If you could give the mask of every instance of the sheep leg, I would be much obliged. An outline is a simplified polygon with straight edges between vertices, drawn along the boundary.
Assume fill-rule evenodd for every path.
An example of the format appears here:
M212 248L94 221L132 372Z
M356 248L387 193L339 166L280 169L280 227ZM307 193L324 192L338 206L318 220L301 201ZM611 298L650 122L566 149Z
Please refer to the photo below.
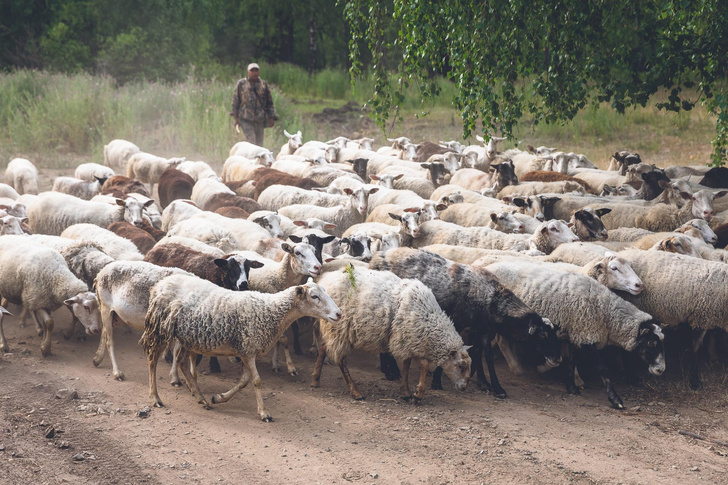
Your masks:
M36 332L38 336L43 336L43 327L40 321L37 317L34 312L29 312L25 306L23 306L20 317L21 317L22 326L24 326L25 320L25 316L29 313L31 314L34 321L36 325ZM8 303L7 299L3 298L0 301L0 306L7 307Z
M179 352L178 363L178 367L184 376L188 388L194 397L198 399L198 403L203 405L204 409L210 409L211 407L201 391L196 377L192 375L191 369L194 363L194 356L188 351L183 349Z
M606 387L608 399L614 408L619 409L624 409L623 402L617 394L608 376L606 365L601 357L601 356L594 345L585 345L578 350L583 353L590 361L594 363L596 369L602 379L603 382Z
M490 351L491 361L488 361L488 354L486 349L486 361L491 377L491 381L493 381L494 368L491 373L491 369L493 358L493 353L492 346L486 342L486 338L484 337L480 339L467 351L471 358L471 378L473 374L477 374L477 382L484 391L489 392L496 390L493 383L493 387L486 377L483 364L483 345L490 347ZM498 395L495 397L507 397ZM497 383L497 376L495 380Z
M580 395L580 391L575 382L576 368L576 362L574 358L574 354L573 345L569 344L568 351L564 352L562 347L562 353L563 361L562 366L564 367L566 374L566 388L568 394ZM581 380L580 376L578 380Z
M380 353L380 369L385 375L385 380L393 381L401 379L400 371L396 361L393 356L389 353Z
M484 348L485 358L488 368L492 391L497 398L506 398L507 394L500 384L495 370L492 343L494 336L493 334L489 334L484 337ZM482 372L482 362L480 366L480 372ZM485 376L482 377L485 381Z
M21 322L19 327L24 327L26 326L26 322L28 315L28 310L24 307L23 307L18 317L18 318ZM4 304L1 306L5 306Z
M280 339L279 339L273 348L271 358L271 368L272 372L276 373L280 372L280 367L278 361L278 354L281 343Z
M209 362L209 369L210 373L221 373L221 369L218 358L213 356L214 357L210 357Z
M636 371L636 367L637 361L636 356L632 352L628 352L624 349L620 349L620 355L622 362L625 378L628 384L632 386L641 387L642 385L642 380L638 375Z
M401 387L402 399L408 402L412 397L408 381L409 375L409 371L411 364L411 358L403 360L402 367ZM381 358L382 353L379 357Z
M44 309L40 309L34 312L36 318L36 322L40 321L42 327L44 332L43 339L41 343L41 353L43 357L50 355L51 351L51 340L54 323L48 311Z
M519 375L523 374L524 370L517 358L513 350L511 343L505 338L499 335L496 338L496 342L499 348L509 367L510 371L514 374Z
M154 401L154 406L157 407L165 407L158 394L156 379L156 375L157 365L160 355L164 350L153 348L148 354L149 380L150 391L149 395Z
M437 366L433 373L432 381L430 386L432 390L443 390L442 383L442 375L443 371L442 367Z
M288 346L289 342L288 338L283 334L278 341L276 345L276 350L280 345L283 349L284 355L286 360L287 372L291 376L297 376L297 371L293 362L291 356Z
M252 356L243 356L243 364L249 369L251 376L255 392L258 410L259 415L264 422L272 422L273 419L266 409L264 405L261 387L261 380L257 369L254 355Z
M223 393L219 393L212 396L212 403L215 404L226 402L230 400L236 393L247 386L251 379L251 374L247 366L243 365L241 368L241 376L237 384L232 388L228 391Z
M300 331L298 321L296 321L291 325L291 329L293 337L293 343L294 353L297 355L303 355L303 353L300 344Z
M319 345L317 361L316 361L310 385L312 388L316 388L320 387L320 378L322 370L323 363L326 357L326 348L322 341Z
M362 400L365 398L357 388L351 377L346 361L346 357L343 357L339 365L343 377L349 388L352 398L356 400Z
M426 388L426 381L427 373L429 369L429 362L425 359L419 359L420 373L418 385L416 391L414 395L414 404L420 404L425 392Z
M692 334L692 340L690 366L690 374L689 381L691 389L696 390L700 388L702 384L699 372L699 356L698 352L702 344L707 330L697 329L693 329Z
M174 387L179 387L182 385L178 370L179 354L181 350L181 346L177 340L175 340L173 346L172 353L172 359L170 373L170 384Z
M0 314L0 350L4 353L6 353L10 351L10 349L8 343L4 334L3 323L3 316L4 315Z
M72 337L76 327L76 324L78 321L75 315L71 312L72 318L70 323L68 327L64 330L62 332L63 337L67 340L71 338Z

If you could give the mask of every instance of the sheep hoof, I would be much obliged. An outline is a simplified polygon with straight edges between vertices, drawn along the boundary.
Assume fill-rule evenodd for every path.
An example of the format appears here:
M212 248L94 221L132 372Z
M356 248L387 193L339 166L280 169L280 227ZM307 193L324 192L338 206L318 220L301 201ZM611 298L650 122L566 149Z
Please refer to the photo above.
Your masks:
M357 395L359 396L352 396L354 400L358 401L362 401L365 400L365 396L361 395Z
M295 370L293 370L288 372L289 376L294 377L298 375L297 371Z
M432 382L430 388L433 390L443 390L442 384L440 383L438 383Z
M171 364L173 361L173 357L171 351L167 350L165 354L164 359L167 363Z
M273 373L278 373L280 372L280 368L276 367L274 367L271 369Z
M182 386L182 382L179 380L175 380L170 382L171 386L176 387L180 387Z
M162 402L158 400L159 401L155 401L153 406L158 408L162 408L165 407L163 403Z
M267 415L261 418L263 422L273 422L273 418L271 416Z
M422 398L414 396L413 403L416 407L417 406L421 405L422 401Z
M411 395L407 395L405 396L401 396L401 399L406 402L410 402L412 400L413 396Z
M41 347L41 353L43 357L46 357L50 355L51 353L50 348L47 348Z
M506 392L503 390L494 393L494 396L499 399L505 399L508 397Z
M690 382L690 388L695 391L700 389L700 388L702 385L702 383L700 379L692 379L691 377Z
M567 393L569 394L576 395L580 395L581 393L579 389L575 386L569 386L571 387L567 387Z
M92 360L94 367L98 367L100 365L101 361L96 359L95 357L93 360L92 358Z
M125 380L125 376L123 372L119 372L113 376L115 377L114 378L119 381L123 381Z
M624 409L624 405L620 402L615 402L617 403L612 403L612 404L615 409L622 410Z
M10 347L8 346L0 346L0 351L4 353L9 353L10 351Z

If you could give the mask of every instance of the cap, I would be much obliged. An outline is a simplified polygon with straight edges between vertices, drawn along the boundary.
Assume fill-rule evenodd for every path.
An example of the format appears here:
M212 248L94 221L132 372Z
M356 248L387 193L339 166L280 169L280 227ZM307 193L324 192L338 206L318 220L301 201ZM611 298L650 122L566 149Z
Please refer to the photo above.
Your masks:
M251 63L247 66L247 70L249 71L253 69L260 69L259 65L256 63Z

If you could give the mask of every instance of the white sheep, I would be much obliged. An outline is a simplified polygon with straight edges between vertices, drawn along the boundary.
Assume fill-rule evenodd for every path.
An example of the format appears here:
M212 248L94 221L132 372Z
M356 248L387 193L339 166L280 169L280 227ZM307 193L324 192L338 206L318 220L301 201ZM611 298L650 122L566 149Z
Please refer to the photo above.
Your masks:
M242 181L251 179L257 170L271 167L268 159L264 157L251 159L237 155L230 157L224 162L221 177L223 182L238 181Z
M193 187L191 199L199 208L204 208L213 196L219 193L225 194L236 195L235 192L222 182L213 178L204 178L197 181Z
M41 354L45 357L51 353L52 332L54 324L51 313L65 304L83 325L89 335L97 333L99 329L99 321L96 295L88 291L86 284L71 273L63 258L58 251L30 242L27 236L2 236L0 240L0 294L2 298L0 305L7 306L7 302L21 305L32 314L37 324L44 331L41 346ZM0 350L8 352L8 345L0 327Z
M121 139L115 139L104 146L104 165L109 167L118 173L125 173L127 162L131 156L141 151L139 147L129 141Z
M32 233L40 234L59 235L69 226L79 223L92 223L104 228L114 222L125 221L137 226L142 225L142 213L144 206L135 199L129 197L116 200L116 205L86 201L69 195L56 192L45 192L37 196L37 200L28 207L28 215Z
M20 195L13 187L7 184L0 183L0 197L4 198L8 198L14 200L19 199Z
M95 163L85 163L78 166L75 170L74 177L89 182L93 182L99 179L107 179L116 175L113 169L109 167Z
M257 200L263 209L270 211L274 211L286 206L297 204L303 204L314 205L322 207L335 207L344 204L348 200L347 196L336 195L303 189L298 187L287 185L271 185L261 192ZM362 186L353 190L354 192L367 190L366 186Z
M319 321L322 343L310 386L318 388L324 359L327 355L331 361L339 365L352 397L359 400L364 398L352 380L347 367L347 356L354 349L372 352L389 352L403 363L401 390L403 399L412 399L408 381L408 371L412 359L419 361L419 380L414 397L416 402L421 400L425 391L425 379L430 365L440 366L452 379L457 389L464 390L470 375L471 360L463 343L452 322L442 310L430 289L418 280L401 279L390 272L351 267L343 271L328 271L317 280L342 310L343 318L340 322L330 323L323 320Z
M164 237L157 242L154 247L163 246L169 244L180 244L197 251L212 255L216 257L221 257L226 253L218 248L204 243L196 239L180 236L168 236Z
M247 142L237 142L231 149L228 156L238 156L250 159L258 159L261 165L269 166L273 163L275 159L271 151L257 145Z
M52 190L74 196L84 200L90 200L101 192L101 188L106 180L105 178L97 178L92 181L83 180L79 178L62 176L54 179Z
M163 231L167 231L177 223L183 220L203 212L193 201L184 199L179 199L171 202L162 212L162 223L161 228Z
M300 204L288 206L279 209L279 213L293 220L300 220L310 217L314 217L336 225L336 228L332 229L332 233L339 238L347 228L355 224L363 222L367 215L369 195L376 193L380 189L376 187L367 190L361 189L354 191L347 189L345 191L349 198L345 205L336 207L321 207L310 205Z
M296 319L306 316L323 319L333 323L339 322L342 315L339 308L320 286L310 281L304 285L292 287L274 294L265 294L254 292L234 292L217 286L204 280L184 275L175 275L164 279L153 288L144 333L140 341L147 353L149 364L150 397L154 399L155 406L162 406L156 387L156 365L165 348L173 339L177 339L185 353L221 356L236 356L242 358L244 366L240 380L229 392L213 395L211 400L213 404L227 401L252 380L256 395L259 417L268 423L273 419L264 406L260 380L255 361L256 357L268 351L285 331ZM180 367L194 396L205 406L209 407L186 363L185 359L180 355Z
M171 167L175 167L186 160L183 158L174 158L166 159L149 153L139 152L132 155L129 159L126 166L126 176L130 178L134 178L144 183L148 183L150 188L150 195L153 194L154 185L158 182L162 173Z
M80 241L91 242L98 244L104 252L114 259L119 260L139 261L145 258L131 240L122 237L106 229L93 224L84 223L80 223L69 226L61 233L61 237Z
M19 195L27 194L38 195L38 173L36 167L28 159L16 158L10 161L5 171L4 179L6 184L11 186Z
M609 401L616 409L624 409L623 403L615 391L607 375L606 368L597 350L609 345L614 345L629 351L636 351L647 364L652 375L660 375L664 372L665 364L661 330L653 317L624 300L603 285L583 274L564 272L546 265L533 265L527 262L502 262L488 266L488 270L540 315L552 321L568 339L573 349L594 363L606 387ZM579 393L574 383L573 365L567 362L569 373L567 388L568 393ZM651 287L645 281L646 289Z
M538 195L547 193L551 194L572 193L586 194L586 191L582 185L577 182L567 180L563 181L541 182L537 181L531 182L521 182L517 185L509 185L501 189L498 193L499 198L506 196L523 196Z
M302 133L299 129L295 134L291 134L284 129L284 134L288 139L287 143L282 146L276 158L277 160L282 156L289 155L293 154L303 144L302 137Z
M27 221L27 218L21 219L11 215L7 215L1 216L5 212L0 210L0 236L5 235L20 235L24 234L24 233L21 227L21 222Z
M219 179L218 175L210 165L203 161L185 161L176 166L176 169L187 174L195 181L205 178L210 178Z
M294 152L294 155L303 157L307 159L316 159L322 157L329 162L336 162L338 156L339 148L333 145L329 145L325 143L316 141L310 141L305 143Z
M672 232L660 232L643 234L642 236L634 240L633 247L640 249L647 249L656 243L668 237L676 235L675 233L682 233L692 237L696 237L709 244L714 244L718 238L709 225L704 219L691 219L671 233Z

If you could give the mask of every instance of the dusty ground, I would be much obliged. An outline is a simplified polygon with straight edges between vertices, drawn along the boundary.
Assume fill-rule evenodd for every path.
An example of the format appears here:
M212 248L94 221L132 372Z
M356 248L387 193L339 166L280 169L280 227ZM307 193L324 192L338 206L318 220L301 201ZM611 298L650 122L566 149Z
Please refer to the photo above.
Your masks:
M266 403L276 422L263 424L257 417L253 391L247 388L229 402L204 411L185 389L168 386L167 363L159 364L160 394L167 408L153 409L145 419L136 413L149 405L146 364L136 335L117 328L117 355L128 380L119 383L111 378L108 358L96 369L90 361L98 343L97 338L64 340L59 330L67 325L67 310L56 312L57 323L52 355L42 359L33 326L21 328L15 318L6 318L4 327L12 351L0 360L0 483L321 483L330 484L359 483L445 484L500 483L728 483L728 447L680 436L679 429L728 442L725 370L721 365L705 371L706 389L696 393L686 390L677 362L667 362L673 369L660 379L647 379L643 388L630 387L617 379L617 388L629 409L620 413L610 408L601 384L593 380L581 396L568 396L557 378L531 375L514 378L501 360L497 363L502 383L509 393L508 400L498 400L472 386L464 393L455 392L447 379L444 391L428 391L421 407L399 401L397 384L383 380L371 355L355 355L351 367L353 376L368 399L362 402L351 401L337 367L325 366L321 389L308 389L313 357L295 356L299 376L274 375L266 358L259 363ZM206 395L230 388L237 378L238 367L224 360L222 375L203 375L200 383ZM76 389L78 399L55 398L57 390ZM45 438L47 427L55 427L55 437Z

